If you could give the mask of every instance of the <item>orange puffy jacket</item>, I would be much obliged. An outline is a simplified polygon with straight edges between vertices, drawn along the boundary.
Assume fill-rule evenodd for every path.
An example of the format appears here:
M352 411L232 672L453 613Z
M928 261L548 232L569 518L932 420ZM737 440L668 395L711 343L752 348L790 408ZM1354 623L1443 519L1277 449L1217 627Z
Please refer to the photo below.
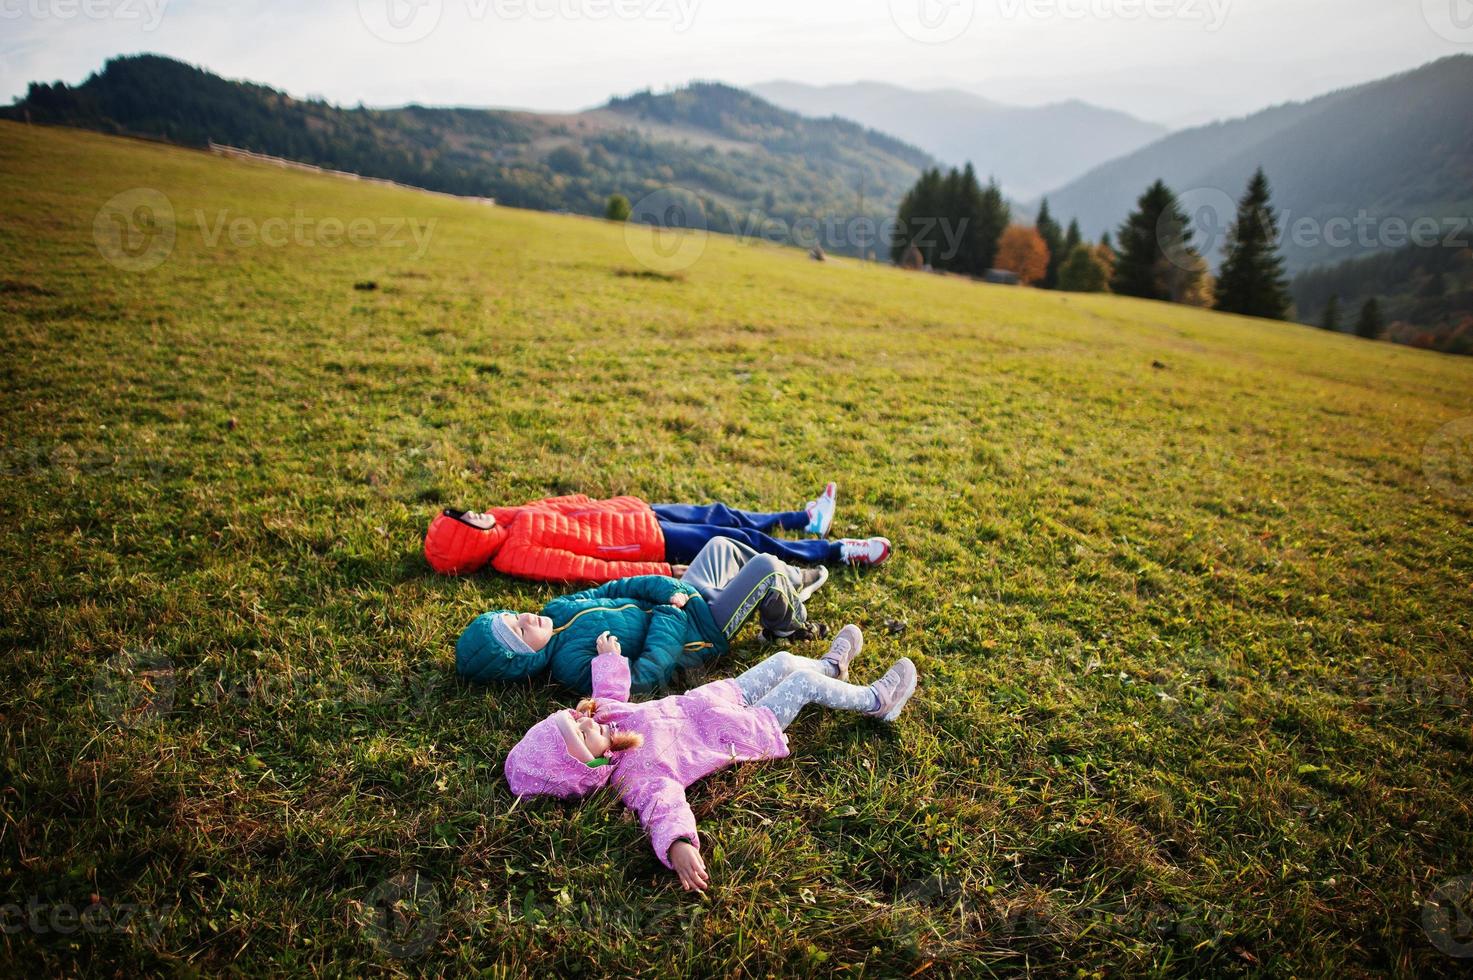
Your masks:
M444 513L436 518L425 541L425 555L435 569L454 575L476 571L485 561L464 561L465 555L489 556L493 567L503 574L551 582L606 582L625 577L650 574L669 575L672 569L665 561L665 541L658 521L649 504L638 498L624 496L601 501L579 494L541 500L517 507L493 508L485 512L495 517L496 526L482 532ZM477 540L466 541L468 534Z

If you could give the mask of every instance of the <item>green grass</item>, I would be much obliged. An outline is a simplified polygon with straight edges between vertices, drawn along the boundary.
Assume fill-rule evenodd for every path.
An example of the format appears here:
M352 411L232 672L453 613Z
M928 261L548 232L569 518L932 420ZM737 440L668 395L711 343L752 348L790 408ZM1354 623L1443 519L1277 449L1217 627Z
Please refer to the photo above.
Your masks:
M1441 881L1473 872L1469 687L1473 505L1424 472L1423 445L1446 423L1473 414L1473 361L1167 305L975 285L715 238L678 276L644 276L620 226L474 205L88 134L0 125L0 297L5 481L0 482L1 898L53 910L105 902L118 922L90 931L24 927L0 933L5 972L613 973L831 973L845 976L1450 973L1466 963L1439 952L1421 926L1423 901ZM805 501L829 477L842 482L837 534L888 534L898 555L882 570L838 573L813 604L818 618L867 628L862 682L904 653L922 669L921 692L893 732L847 715L806 714L794 727L792 758L723 772L691 789L715 885L702 899L685 893L612 801L512 804L499 764L526 726L569 697L547 686L471 689L454 678L452 641L476 613L495 606L536 608L553 589L494 577L434 578L418 555L422 530L440 505L508 503L568 490L768 507ZM435 220L429 246L209 246L198 219L294 217ZM141 186L165 192L180 223L172 254L151 272L128 272L104 261L93 239L94 214L114 194ZM424 892L388 937L364 926L374 889L415 873ZM734 673L765 655L749 631L718 670Z

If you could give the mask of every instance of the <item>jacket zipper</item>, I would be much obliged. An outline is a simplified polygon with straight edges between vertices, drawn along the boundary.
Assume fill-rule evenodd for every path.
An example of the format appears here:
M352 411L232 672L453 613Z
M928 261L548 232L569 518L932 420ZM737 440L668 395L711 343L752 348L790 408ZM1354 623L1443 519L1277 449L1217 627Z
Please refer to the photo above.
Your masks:
M573 624L577 619L586 614L596 612L622 611L631 608L637 608L637 603L632 602L625 605L617 607L600 607L581 610L568 620L568 622L559 627L556 627L551 633L555 635L561 632Z
M602 607L582 610L577 613L561 626L553 629L551 635L557 635L569 627L579 618L585 614L602 611L611 612L622 611L632 608L637 608L638 604L633 602L617 607ZM684 644L682 649L693 652L699 650L714 647L713 643L705 641L693 641ZM645 610L645 615L652 615L653 610Z

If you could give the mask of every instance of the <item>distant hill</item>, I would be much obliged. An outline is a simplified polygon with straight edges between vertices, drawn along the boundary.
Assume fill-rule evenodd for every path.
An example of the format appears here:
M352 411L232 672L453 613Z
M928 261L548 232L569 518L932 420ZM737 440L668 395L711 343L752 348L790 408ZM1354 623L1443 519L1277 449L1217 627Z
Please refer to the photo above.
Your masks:
M1405 73L1303 102L1274 107L1248 117L1178 132L1096 169L1047 196L1056 215L1077 216L1088 236L1115 229L1150 182L1160 177L1185 198L1189 211L1240 196L1255 167L1263 165L1272 183L1275 204L1291 220L1308 217L1320 231L1299 243L1287 235L1283 248L1291 271L1340 261L1384 247L1400 247L1406 241L1381 241L1384 229L1365 244L1354 231L1351 244L1338 246L1329 241L1338 234L1324 224L1337 217L1354 221L1363 209L1372 218L1441 218L1473 214L1473 56L1459 54ZM1207 235L1215 264L1222 235Z
M1009 197L1026 200L1072 180L1098 164L1133 151L1167 134L1166 127L1076 100L1032 108L1006 105L955 89L918 91L878 82L817 86L785 81L753 85L750 90L780 106L814 117L840 116L905 139L951 165L972 161L980 174L995 176Z
M1412 246L1361 257L1333 266L1308 270L1295 277L1291 287L1299 322L1323 326L1325 308L1333 296L1340 308L1339 330L1353 331L1362 304L1373 296L1381 306L1390 340L1445 352L1473 355L1473 248L1450 248L1442 244L1426 247Z
M32 83L26 97L0 113L9 118L154 137L196 147L214 141L282 157L456 194L490 197L508 205L600 215L610 194L622 193L634 201L667 187L703 205L705 225L716 231L758 234L769 216L787 224L814 217L829 250L856 251L853 242L825 230L824 219L859 217L861 189L864 215L878 219L894 216L901 195L933 161L925 152L849 121L807 119L736 88L703 83L665 94L641 93L580 114L550 114L468 108L342 108L320 101L300 100L260 84L229 80L169 58L141 55L113 59L79 86Z

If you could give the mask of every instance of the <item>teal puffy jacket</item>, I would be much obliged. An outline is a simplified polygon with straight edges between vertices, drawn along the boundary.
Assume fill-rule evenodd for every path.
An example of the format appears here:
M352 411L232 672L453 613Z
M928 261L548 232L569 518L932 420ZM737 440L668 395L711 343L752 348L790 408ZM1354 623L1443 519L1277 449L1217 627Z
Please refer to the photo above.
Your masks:
M493 637L489 619L501 613L484 613L465 630L457 645L457 669L461 675L476 683L523 680L549 667L554 680L583 695L592 694L591 669L598 637L606 631L617 637L630 668L633 693L647 693L669 684L678 668L689 668L707 663L728 652L729 642L717 625L704 598L680 581L666 576L652 575L619 579L595 588L551 600L541 612L553 621L553 635L545 647L529 656L507 652ZM682 609L668 604L671 597L678 591L690 596Z

